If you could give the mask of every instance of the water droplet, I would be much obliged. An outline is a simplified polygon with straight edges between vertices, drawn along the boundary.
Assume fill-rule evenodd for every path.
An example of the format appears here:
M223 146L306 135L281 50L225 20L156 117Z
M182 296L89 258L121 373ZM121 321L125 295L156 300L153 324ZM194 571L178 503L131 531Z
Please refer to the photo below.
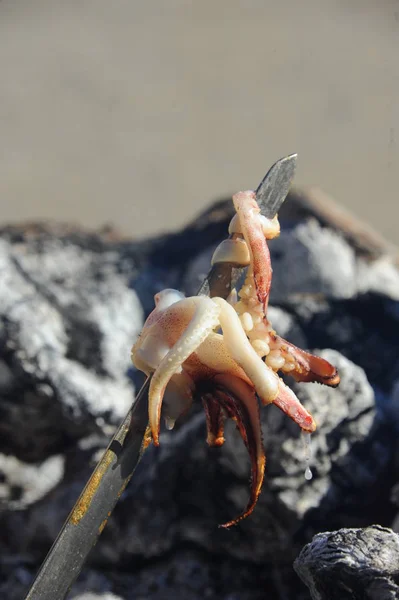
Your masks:
M176 420L169 417L165 417L165 425L168 430L173 430L173 429L175 425Z
M304 455L306 464L305 473L305 478L308 482L313 478L312 472L309 466L312 457L311 440L311 434L307 432L303 431L302 433L302 437L304 445Z

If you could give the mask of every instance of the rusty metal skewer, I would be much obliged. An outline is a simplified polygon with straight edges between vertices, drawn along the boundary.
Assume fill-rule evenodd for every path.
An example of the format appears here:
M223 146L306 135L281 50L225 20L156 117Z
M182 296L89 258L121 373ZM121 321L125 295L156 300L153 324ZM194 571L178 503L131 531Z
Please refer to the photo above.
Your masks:
M133 406L120 426L91 476L43 563L25 600L62 600L77 577L90 551L95 544L119 498L130 479L141 457L142 445L148 419L147 395L149 384L149 377L141 389Z
M27 595L25 600L63 600L79 574L90 551L96 543L104 528L111 513L138 465L145 447L144 439L148 421L148 389L151 378L147 378L129 412L117 431L82 492L42 565ZM263 214L270 218L276 214L284 201L295 173L297 155L293 154L279 160L273 165L256 190L257 200ZM227 297L242 271L228 264L213 267L197 294Z

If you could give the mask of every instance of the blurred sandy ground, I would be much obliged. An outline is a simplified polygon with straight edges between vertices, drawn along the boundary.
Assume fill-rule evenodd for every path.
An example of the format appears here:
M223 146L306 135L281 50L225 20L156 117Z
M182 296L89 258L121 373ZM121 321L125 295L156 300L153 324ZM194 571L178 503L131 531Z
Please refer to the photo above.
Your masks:
M45 218L77 221L92 227L113 222L125 232L140 236L178 227L218 196L255 186L276 158L295 151L299 153L298 183L318 185L396 242L398 217L399 45L399 0L42 0L1 0L0 5L0 222Z

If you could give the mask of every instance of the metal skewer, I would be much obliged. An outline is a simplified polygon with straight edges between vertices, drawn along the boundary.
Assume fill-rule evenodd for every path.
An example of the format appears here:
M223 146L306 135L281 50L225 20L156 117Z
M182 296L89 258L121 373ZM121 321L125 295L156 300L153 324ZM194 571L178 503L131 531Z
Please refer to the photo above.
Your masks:
M79 574L90 551L94 546L115 506L138 465L145 447L143 443L148 421L148 391L150 378L148 378L138 394L132 407L117 431L91 476L43 563L27 595L25 600L63 600ZM268 172L256 190L257 200L263 214L269 218L273 217L278 211L285 199L295 173L297 155L293 154L277 161ZM227 297L242 271L228 264L214 266L197 294Z

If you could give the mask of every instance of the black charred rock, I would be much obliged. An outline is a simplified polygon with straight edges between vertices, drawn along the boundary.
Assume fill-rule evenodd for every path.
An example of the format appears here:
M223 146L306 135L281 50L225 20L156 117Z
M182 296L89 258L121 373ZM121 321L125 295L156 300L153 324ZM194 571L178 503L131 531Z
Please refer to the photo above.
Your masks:
M294 563L294 567L298 574L308 587L313 600L362 600L366 598L372 600L396 600L399 596L399 536L389 529L374 525L363 529L344 529L334 532L321 533L315 536L310 544L306 545Z

